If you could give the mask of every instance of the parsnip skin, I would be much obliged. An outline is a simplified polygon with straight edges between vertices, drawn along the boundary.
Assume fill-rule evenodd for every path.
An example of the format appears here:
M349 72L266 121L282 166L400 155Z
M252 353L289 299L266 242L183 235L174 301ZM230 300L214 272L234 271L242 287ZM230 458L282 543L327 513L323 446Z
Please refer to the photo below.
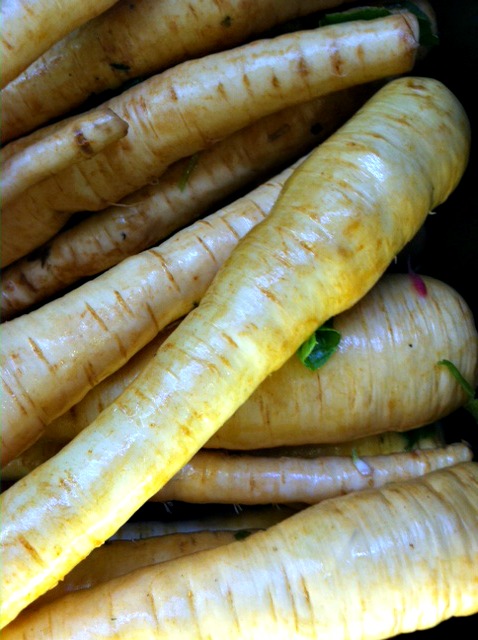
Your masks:
M1 11L2 32L0 42L0 56L2 61L1 82L2 88L14 79L50 47L73 30L112 6L116 0L83 0L79 2L75 0L42 0L42 2L33 2L26 0L2 0Z
M466 399L463 391L448 371L436 364L443 359L451 360L473 388L478 382L478 334L472 311L456 290L434 278L421 276L428 293L422 297L407 274L386 274L356 305L335 317L333 326L342 335L337 351L325 366L312 373L305 368L295 354L280 369L268 376L248 399L205 444L205 448L250 449L311 444L342 443L390 431L403 431L434 422L457 409ZM159 335L118 371L93 388L81 401L47 426L46 437L66 443L92 422L104 408L114 401L147 364L168 334Z
M409 72L413 67L418 46L418 22L413 14L401 14L373 20L334 25L258 41L183 63L151 78L103 104L129 124L127 137L91 159L33 187L3 211L3 228L0 257L2 267L14 262L53 237L74 212L101 210L159 177L175 161L194 154L261 117L287 107L349 87Z
M110 207L58 234L35 255L31 254L2 270L0 313L4 321L19 315L31 306L51 297L80 279L101 273L127 257L154 246L173 232L192 223L223 198L269 177L312 149L341 125L372 94L373 88L367 85L348 89L267 116L210 147L194 157L178 161L153 184L136 191L117 205Z
M90 96L119 86L128 79L158 72L185 60L239 44L279 23L320 10L344 4L344 0L302 0L296 3L285 0L220 0L195 0L194 6L184 0L121 0L111 9L58 42L4 89L0 95L2 106L2 143L26 133L80 105ZM76 79L65 87L65 79L72 76Z
M139 568L167 561L211 548L215 548L252 534L256 530L244 531L237 531L231 530L181 532L162 535L140 540L113 540L92 551L90 555L78 565L53 589L47 592L30 606L37 608L70 592L89 588L95 585L128 573Z
M460 180L467 163L470 140L469 123L462 105L441 82L428 78L411 77L394 80L376 93L342 128L316 149L289 179L270 216L243 239L216 276L199 306L191 312L162 346L152 362L127 390L63 451L2 494L3 526L0 539L4 547L2 581L1 626L5 625L38 596L50 588L95 547L100 545L192 457L270 373L280 368L310 334L326 320L352 306L375 284L392 260L421 227L427 215L448 197ZM355 610L349 618L355 625L360 618Z
M287 518L303 508L303 505L269 505L265 506L246 506L228 513L217 513L213 515L199 517L195 519L175 520L165 522L160 520L140 521L129 521L118 529L107 541L125 540L130 541L141 540L153 537L168 535L175 533L191 533L203 531L234 531L240 538L241 532L259 529L265 529ZM158 504L158 513L164 513L164 508Z
M107 376L118 369L165 327L188 313L202 297L219 269L241 238L268 215L286 179L301 161L299 160L280 174L225 208L189 226L159 246L126 259L112 269L76 289L28 314L1 325L2 428L0 453L2 465L17 456L39 437L47 424L78 402L91 389ZM58 335L52 335L52 326L61 327Z
M88 590L70 594L38 610L25 613L4 630L3 640L112 640L150 638L196 640L199 636L213 640L247 640L303 638L381 640L403 633L430 628L451 617L478 613L478 535L478 463L469 461L410 481L391 484L377 490L365 490L322 502L244 540L134 572Z
M127 134L128 124L109 109L101 109L81 115L70 121L56 133L47 136L34 145L12 156L8 161L3 164L0 186L3 207L13 201L29 188L73 165L81 161L92 157ZM35 161L38 157L42 157L42 162Z
M325 499L368 488L379 487L388 482L395 482L419 476L431 471L471 460L474 454L468 445L458 443L441 448L373 456L364 456L356 459L344 456L326 456L309 460L297 458L273 458L200 451L156 494L151 499L155 501L167 501L178 500L190 503L255 504L305 503L315 504Z

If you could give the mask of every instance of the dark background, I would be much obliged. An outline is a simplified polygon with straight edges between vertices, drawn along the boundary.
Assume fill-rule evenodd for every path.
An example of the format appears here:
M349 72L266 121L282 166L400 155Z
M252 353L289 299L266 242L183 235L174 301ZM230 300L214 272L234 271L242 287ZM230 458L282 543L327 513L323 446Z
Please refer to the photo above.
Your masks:
M472 127L472 150L469 166L458 188L438 210L440 214L427 220L427 240L423 257L423 268L446 280L461 292L478 317L478 299L476 287L478 232L477 159L478 150L475 132L478 125L476 87L472 81L477 79L478 49L478 0L431 0L437 16L440 42L417 67L418 72L440 79L453 91L463 104L470 118Z
M477 192L478 164L478 147L475 133L478 123L476 88L470 80L477 78L478 58L478 0L431 0L437 16L440 42L416 67L416 73L435 77L445 83L461 101L470 118L472 131L472 146L469 165L459 185L446 202L437 208L437 215L428 217L425 225L423 243L418 259L420 273L434 276L448 283L461 293L474 312L474 316L478 320L478 297L476 281L478 261L478 197ZM478 427L466 410L460 410L447 419L447 427L451 440L460 435L474 447L475 459L478 459Z
M478 143L475 135L478 124L476 85L478 74L478 0L430 0L437 17L440 42L416 68L417 74L431 76L441 80L460 99L470 118L472 130L472 150L468 168L457 189L444 204L437 208L437 215L429 217L425 226L423 249L419 257L421 273L435 276L451 285L462 294L478 320L478 297L476 281L478 261ZM440 631L446 639L453 635L460 639L476 638L478 630L478 614L465 618L455 618L444 622L434 629L396 636L403 639L429 640L439 638ZM450 440L464 439L473 445L476 460L478 458L478 426L466 411L460 409L446 420L447 432Z

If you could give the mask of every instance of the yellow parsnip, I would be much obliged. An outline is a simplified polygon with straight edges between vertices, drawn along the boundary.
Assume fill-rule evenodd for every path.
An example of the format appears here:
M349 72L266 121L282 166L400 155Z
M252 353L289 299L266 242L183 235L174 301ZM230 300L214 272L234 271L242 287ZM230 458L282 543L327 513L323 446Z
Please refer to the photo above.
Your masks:
M95 547L100 545L193 456L270 373L280 368L310 334L326 320L352 306L371 289L400 250L417 232L428 214L447 198L461 179L467 163L470 138L469 123L461 103L441 82L428 78L408 77L392 81L374 95L346 124L316 149L289 178L271 214L240 242L216 276L198 307L191 312L160 348L152 362L114 403L57 455L2 494L2 529L0 539L3 546L1 625L6 626L26 605L53 586Z
M232 640L290 639L320 639L354 638L358 640L381 640L403 633L430 628L451 617L478 613L478 535L478 462L467 462L423 475L419 478L326 500L246 539L138 570L87 590L74 592L36 610L26 612L3 631L2 640L91 640L152 638L194 640L200 637L217 640L226 636Z
M129 124L128 136L93 158L31 188L20 198L3 210L3 229L0 260L5 267L47 241L63 226L74 212L100 210L157 178L175 161L193 154L267 114L342 89L410 71L413 67L418 47L418 22L414 14L404 13L374 20L341 24L265 39L182 63L145 81L103 104L110 108Z
M287 0L223 0L219 3L214 0L195 0L194 5L185 0L120 0L108 11L92 20L57 43L5 88L0 95L2 106L2 142L13 139L77 107L93 94L118 87L128 79L153 74L188 59L234 46L279 23L320 10L343 4L345 0L303 0L291 2Z

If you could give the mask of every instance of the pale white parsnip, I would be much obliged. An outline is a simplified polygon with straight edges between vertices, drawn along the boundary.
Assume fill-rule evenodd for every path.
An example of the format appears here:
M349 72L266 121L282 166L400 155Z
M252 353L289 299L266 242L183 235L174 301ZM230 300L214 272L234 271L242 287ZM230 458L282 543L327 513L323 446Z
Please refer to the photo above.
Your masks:
M194 4L185 0L120 0L109 10L68 35L52 47L6 87L0 95L2 106L2 143L28 132L84 103L92 95L118 87L129 79L156 73L185 60L237 45L280 23L317 11L344 4L344 0L226 0L195 0Z
M389 484L381 488L356 492L309 507L264 531L220 547L137 570L90 589L74 592L35 611L27 611L3 631L2 640L117 640L153 638L191 640L203 639L260 640L273 637L279 640L319 638L323 640L383 640L402 633L431 628L452 617L478 613L478 535L478 463L468 462L432 472L416 479Z
M116 0L54 0L43 0L39 2L32 2L28 0L2 0L0 11L2 26L0 42L0 56L2 61L1 78L1 87L7 85L56 42L78 27L112 6Z
M172 233L201 217L223 198L246 188L251 183L255 186L309 151L342 124L373 92L372 86L366 85L347 89L271 114L191 157L178 161L151 185L146 186L127 197L119 205L112 206L61 232L37 252L17 261L2 271L0 312L4 321L19 315L33 305L53 296L79 280L102 272L129 256L152 247Z
M190 503L254 504L300 503L315 504L325 499L372 487L379 487L388 482L393 482L419 476L436 469L471 460L474 454L468 445L457 443L446 447L371 456L323 456L312 459L293 457L263 457L225 452L200 451L150 500L157 501L169 501L178 500Z
M1 623L5 627L27 604L53 586L93 549L112 535L146 501L159 490L208 440L269 374L281 367L307 337L326 320L352 306L371 289L400 250L417 233L429 212L435 210L458 185L467 164L470 140L469 122L460 101L440 82L430 78L408 77L390 81L332 136L312 152L288 180L273 208L272 214L242 239L216 276L202 300L163 344L150 364L113 404L58 454L2 494L2 527L0 538L3 548ZM358 611L348 618L356 623Z
M69 121L57 131L41 139L37 143L22 150L8 159L2 166L2 172L0 178L0 188L2 196L2 207L14 200L30 187L60 172L64 169L81 161L92 157L127 134L128 126L126 122L120 118L110 109L99 109L85 115L81 115Z
M275 111L352 86L409 72L413 68L418 47L419 30L416 16L411 13L329 26L263 39L176 65L103 103L128 123L128 136L93 158L31 188L13 203L4 208L0 260L3 267L22 257L54 236L75 212L101 210L160 176L173 162L193 154L260 118Z

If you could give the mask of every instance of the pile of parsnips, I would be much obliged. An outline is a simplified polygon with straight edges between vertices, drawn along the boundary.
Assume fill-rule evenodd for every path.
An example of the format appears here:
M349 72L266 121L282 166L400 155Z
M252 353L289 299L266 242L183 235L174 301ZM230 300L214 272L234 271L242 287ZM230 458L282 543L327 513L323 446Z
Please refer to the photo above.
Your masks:
M445 444L436 431L418 446L409 435L469 402L478 377L478 336L470 308L456 291L427 275L386 273L389 266L459 183L468 161L470 130L462 105L441 82L413 74L426 19L421 7L350 14L361 19L308 28L336 1L254 3L236 2L128 1L78 17L64 1L59 22L58 3L3 2L2 151L2 466L12 486L2 493L2 556L1 621L3 638L239 638L386 638L478 611L478 467L466 443ZM120 536L126 522L147 500L295 505L269 520L243 524L251 536L219 530L199 533L171 552L172 538L164 533L141 545L106 541ZM296 355L323 346L324 333L341 338L313 372ZM92 92L116 91L86 113L82 105ZM293 31L291 19L307 16L306 27ZM142 80L128 89L122 83L134 77Z

